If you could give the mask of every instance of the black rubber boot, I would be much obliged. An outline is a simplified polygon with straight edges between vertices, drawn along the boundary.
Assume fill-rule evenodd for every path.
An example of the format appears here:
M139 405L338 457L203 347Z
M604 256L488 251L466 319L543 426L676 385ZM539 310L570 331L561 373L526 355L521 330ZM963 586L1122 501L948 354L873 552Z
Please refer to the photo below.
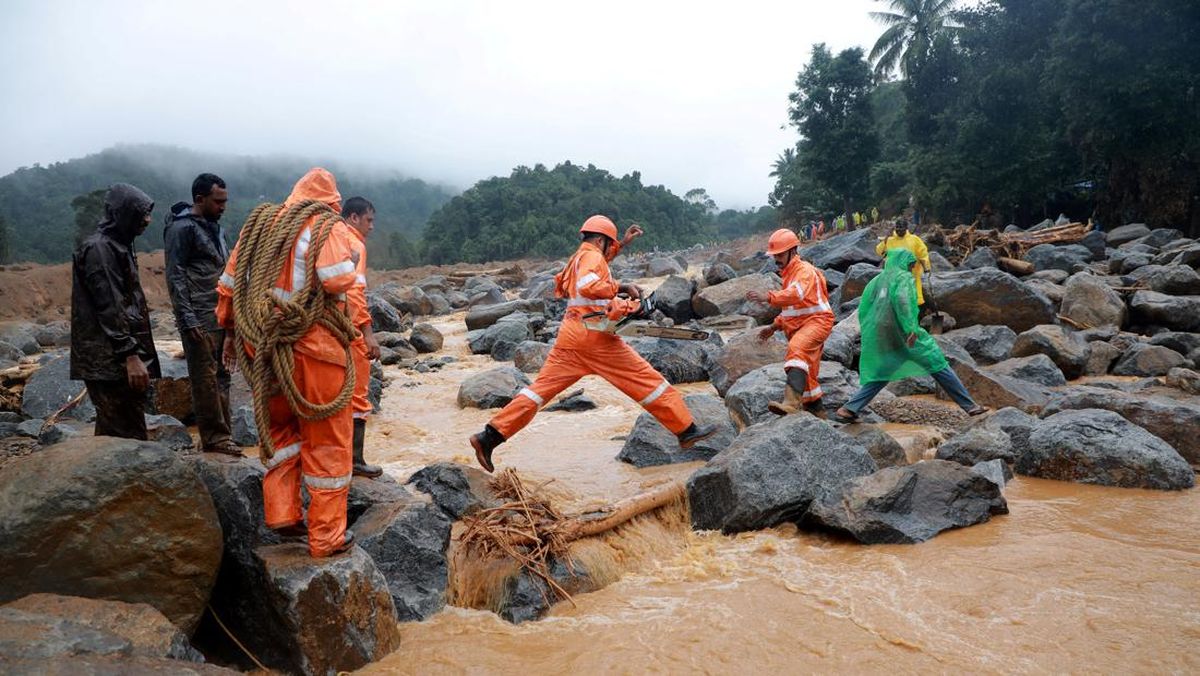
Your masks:
M827 420L828 416L824 407L822 399L818 399L814 401L806 403L803 406L804 410L816 417L823 420Z
M491 457L494 450L505 441L504 437L490 425L485 425L483 431L474 435L470 439L470 443L474 450L477 460L483 469L489 473L494 472L494 466Z
M303 542L307 540L308 533L306 524L303 520L295 523L271 529L277 533L283 542Z
M381 467L365 463L364 454L365 429L366 419L353 419L353 475L369 478L376 478L382 475L383 471Z
M716 425L712 425L698 426L693 422L690 426L677 436L681 448L688 449L700 442L712 436L716 433L717 429Z

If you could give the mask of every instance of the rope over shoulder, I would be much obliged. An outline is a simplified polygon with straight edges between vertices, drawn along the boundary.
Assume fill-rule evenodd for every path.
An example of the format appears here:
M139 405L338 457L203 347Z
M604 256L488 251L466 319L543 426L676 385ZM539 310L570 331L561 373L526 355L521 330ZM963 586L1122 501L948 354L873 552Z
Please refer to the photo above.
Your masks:
M255 419L260 433L262 455L269 460L275 451L270 435L269 403L271 396L282 392L295 416L308 420L328 418L350 404L356 376L352 361L351 343L359 334L337 298L325 292L316 272L316 264L321 249L341 217L327 205L315 200L306 200L290 206L263 203L252 211L242 228L235 271L237 281L233 302L237 334L250 349L237 350L239 365L252 390ZM325 327L344 348L346 378L338 395L329 402L311 402L304 398L295 382L293 345L317 325ZM304 261L306 272L305 285L285 299L274 293L275 284L289 258L289 252L311 218L315 219L311 226L311 242Z

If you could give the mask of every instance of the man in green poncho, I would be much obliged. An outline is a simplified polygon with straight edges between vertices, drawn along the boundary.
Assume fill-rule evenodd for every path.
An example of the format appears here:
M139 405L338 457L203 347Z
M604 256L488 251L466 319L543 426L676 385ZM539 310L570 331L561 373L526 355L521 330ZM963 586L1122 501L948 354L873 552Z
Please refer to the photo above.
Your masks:
M861 327L860 388L835 414L836 420L846 423L856 422L859 413L889 382L917 376L930 375L968 415L977 416L990 410L973 400L960 380L951 368L937 343L918 323L919 309L915 284L911 270L917 263L916 257L907 249L898 248L888 251L883 273L867 283L858 310L858 316Z

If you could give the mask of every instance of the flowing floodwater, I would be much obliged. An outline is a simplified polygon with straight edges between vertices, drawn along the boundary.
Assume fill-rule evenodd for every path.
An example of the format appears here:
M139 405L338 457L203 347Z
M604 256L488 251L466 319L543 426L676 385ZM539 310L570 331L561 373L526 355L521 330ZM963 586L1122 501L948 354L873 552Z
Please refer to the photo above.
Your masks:
M557 605L546 619L514 626L485 611L449 607L427 622L402 624L402 648L364 671L371 673L711 672L776 673L820 671L1125 672L1199 672L1200 655L1200 493L1106 488L1017 477L1005 490L1011 513L975 527L947 532L922 545L865 546L785 527L734 536L693 533L679 524L638 524L608 546L627 569L611 586ZM640 470L613 460L639 409L604 382L589 377L580 384L600 407L585 413L544 413L497 453L498 467L515 466L528 480L550 481L568 511L609 503L664 481L687 478L698 463ZM392 368L383 411L369 426L368 455L400 480L432 461L474 462L465 438L483 425L492 412L456 408L457 384L470 374L498 365L487 357L471 357L465 349L462 314L436 325L447 334L445 352L461 359L438 372L411 376ZM890 427L916 460L938 435L913 425ZM682 387L686 391L712 391L704 383Z

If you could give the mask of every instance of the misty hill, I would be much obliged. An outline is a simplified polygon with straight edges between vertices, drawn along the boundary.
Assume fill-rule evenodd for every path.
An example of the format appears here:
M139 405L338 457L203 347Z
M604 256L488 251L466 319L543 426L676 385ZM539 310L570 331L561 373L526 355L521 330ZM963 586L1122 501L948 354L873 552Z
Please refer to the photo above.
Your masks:
M223 221L232 239L253 207L264 201L279 202L287 196L296 180L315 163L334 171L343 197L360 194L371 200L378 209L371 265L384 268L413 262L408 240L418 240L430 215L453 196L455 190L395 173L360 170L305 158L265 158L203 153L177 147L157 145L121 145L81 158L44 166L26 167L0 178L0 217L6 225L8 242L7 260L51 263L69 260L74 247L76 227L72 199L117 182L129 182L143 189L155 200L154 221L138 247L146 251L162 247L162 220L169 206L178 201L190 201L190 185L196 175L203 172L218 173L227 183L231 200Z
M639 171L619 178L592 165L582 166L566 162L548 170L544 165L516 168L510 176L485 179L447 203L430 217L420 251L422 259L429 263L478 262L526 257L557 257L569 254L578 244L577 228L587 216L598 213L612 217L622 229L635 221L645 227L646 235L638 244L643 250L655 247L669 249L768 229L776 224L774 210L768 207L742 212L731 210L716 213L716 206L702 189L691 190L683 199L661 185L643 185Z

